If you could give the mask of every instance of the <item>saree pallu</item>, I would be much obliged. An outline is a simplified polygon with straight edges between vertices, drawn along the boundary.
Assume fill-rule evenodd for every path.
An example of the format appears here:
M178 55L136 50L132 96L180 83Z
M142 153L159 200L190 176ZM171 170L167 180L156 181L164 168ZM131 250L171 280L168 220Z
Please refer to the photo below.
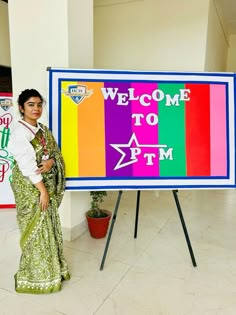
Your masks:
M46 140L49 157L54 158L55 162L52 168L49 172L42 174L44 184L49 194L50 199L48 207L46 211L42 211L39 206L40 192L26 176L24 178L16 162L12 172L12 181L11 185L15 198L17 213L17 220L21 234L20 242L22 253L18 272L15 275L15 288L17 292L22 293L44 294L60 291L62 281L70 278L67 264L63 252L63 243L60 219L58 212L58 208L61 202L64 192L65 183L64 178L64 163L59 149L49 129L45 126L40 124L43 129L43 133ZM40 129L31 143L36 153L36 160L38 164L42 161L43 149L39 139L43 135Z

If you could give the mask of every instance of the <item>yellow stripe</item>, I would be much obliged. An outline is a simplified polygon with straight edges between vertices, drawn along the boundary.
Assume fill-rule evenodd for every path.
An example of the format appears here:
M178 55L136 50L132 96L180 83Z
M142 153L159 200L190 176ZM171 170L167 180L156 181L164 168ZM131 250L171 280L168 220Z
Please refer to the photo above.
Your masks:
M61 118L61 140L62 154L64 158L66 167L66 177L78 177L78 157L79 159L78 152L78 105L72 101L70 97L62 93L61 98L61 109L62 107L61 113L62 117ZM73 84L77 84L77 82L62 82L61 86L63 90L68 90L68 86Z

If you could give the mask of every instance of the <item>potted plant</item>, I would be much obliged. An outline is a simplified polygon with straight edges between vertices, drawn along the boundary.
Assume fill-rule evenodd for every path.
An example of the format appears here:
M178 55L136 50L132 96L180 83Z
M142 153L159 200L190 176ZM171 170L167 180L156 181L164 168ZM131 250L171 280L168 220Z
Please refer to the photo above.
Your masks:
M109 226L109 222L111 217L111 212L107 210L103 209L100 208L100 206L104 200L104 197L108 196L106 191L92 191L91 190L90 195L92 197L90 205L90 210L86 211L86 216L90 233L90 235L94 238L101 238L105 237Z

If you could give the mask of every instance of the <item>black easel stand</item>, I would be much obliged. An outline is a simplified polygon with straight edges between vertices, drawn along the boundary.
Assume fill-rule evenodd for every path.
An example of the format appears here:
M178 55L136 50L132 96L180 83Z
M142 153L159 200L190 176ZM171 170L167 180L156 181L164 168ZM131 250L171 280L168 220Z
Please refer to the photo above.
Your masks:
M193 266L195 267L197 266L192 248L190 240L188 233L183 215L178 197L177 192L178 194L178 190L172 190L177 208L181 222L184 233L188 247L192 262ZM102 260L100 267L100 270L103 270L108 249L113 229L116 219L119 206L122 193L122 191L119 191L119 192L115 208L112 219L112 222L110 227L108 236ZM140 195L140 191L137 191L136 212L135 223L134 238L137 238L138 224L139 215Z
M195 267L197 266L194 255L191 244L187 229L185 223L183 215L179 201L177 193L178 193L178 190L172 190L174 197L177 208L181 222L185 236L189 251L192 261L193 266Z
M140 196L140 191L137 191L137 195L136 210L135 225L134 238L137 238L138 222L139 214Z
M100 270L103 270L104 265L108 249L112 233L113 229L115 223L118 210L122 193L122 191L119 191L119 192L116 204L112 218L111 227L110 225L109 233L107 239L105 248L102 260L100 267Z

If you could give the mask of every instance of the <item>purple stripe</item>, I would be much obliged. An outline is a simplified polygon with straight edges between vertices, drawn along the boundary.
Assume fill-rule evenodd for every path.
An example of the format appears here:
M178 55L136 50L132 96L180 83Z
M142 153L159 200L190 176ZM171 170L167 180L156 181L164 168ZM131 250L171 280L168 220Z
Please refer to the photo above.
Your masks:
M113 101L109 96L106 101L104 98L105 108L105 124L106 158L106 176L109 177L125 177L123 176L132 177L132 165L125 166L114 170L117 164L120 160L122 158L122 154L115 149L111 144L126 144L128 143L132 133L131 116L132 112L131 101L126 106L122 105L117 105L118 99L117 93ZM126 82L104 82L104 88L119 88L118 93L127 93L130 86L130 84ZM129 162L130 153L128 148L121 148L126 154L126 158L123 159L122 163Z

